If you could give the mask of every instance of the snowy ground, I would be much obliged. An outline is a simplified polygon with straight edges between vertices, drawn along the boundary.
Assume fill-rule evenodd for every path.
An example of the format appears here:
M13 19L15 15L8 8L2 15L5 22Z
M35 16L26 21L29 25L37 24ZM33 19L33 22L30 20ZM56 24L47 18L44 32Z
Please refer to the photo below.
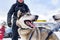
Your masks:
M54 32L60 40L60 31L58 32Z
M13 40L10 38L5 38L2 40ZM20 40L20 39L19 38L19 40Z
M57 36L60 40L60 32L54 32ZM11 40L11 38L5 38L2 40ZM21 40L20 38L19 40ZM23 40L24 40L24 39L23 38Z

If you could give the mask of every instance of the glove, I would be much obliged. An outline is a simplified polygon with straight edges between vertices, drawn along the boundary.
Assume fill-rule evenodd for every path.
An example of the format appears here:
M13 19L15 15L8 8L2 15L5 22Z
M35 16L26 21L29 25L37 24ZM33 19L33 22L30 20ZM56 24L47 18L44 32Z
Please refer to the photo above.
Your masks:
M11 21L9 24L8 22L8 26L11 27L11 23L12 25Z

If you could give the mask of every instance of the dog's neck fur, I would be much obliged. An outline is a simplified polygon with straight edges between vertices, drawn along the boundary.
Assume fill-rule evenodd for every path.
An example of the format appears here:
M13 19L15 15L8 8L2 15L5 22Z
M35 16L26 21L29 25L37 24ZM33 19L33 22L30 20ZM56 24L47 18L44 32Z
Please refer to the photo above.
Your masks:
M24 30L23 31L20 27L18 30L19 36L20 34L21 39L27 40L27 39L32 31L32 29Z
M21 31L21 33L19 33L20 34L21 39L24 39L24 40L29 40L30 38L31 37L31 40L35 39L34 40L37 40L38 39L38 40L45 40L46 37L47 37L47 34L49 34L46 32L41 33L39 28L34 28L29 31L29 30L25 30L25 31L22 30L20 29L18 32L20 32ZM32 35L33 37L31 37L32 32L33 32L33 35ZM43 38L42 38L43 35ZM33 32L34 31L34 32ZM24 33L23 32L24 32Z

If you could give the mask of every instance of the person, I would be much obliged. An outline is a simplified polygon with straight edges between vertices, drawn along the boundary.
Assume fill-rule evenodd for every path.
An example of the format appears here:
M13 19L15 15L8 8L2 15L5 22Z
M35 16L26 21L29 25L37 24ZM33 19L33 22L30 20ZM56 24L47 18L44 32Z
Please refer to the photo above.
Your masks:
M0 25L0 40L3 40L5 32L5 28L6 22L4 21L2 21Z
M28 7L24 2L24 0L17 0L15 4L13 4L9 11L7 15L7 23L10 28L12 24L12 40L18 40L18 30L17 32L18 26L16 25L17 15L17 11L19 10L23 13L31 12L30 11ZM12 16L13 14L13 25L11 22Z

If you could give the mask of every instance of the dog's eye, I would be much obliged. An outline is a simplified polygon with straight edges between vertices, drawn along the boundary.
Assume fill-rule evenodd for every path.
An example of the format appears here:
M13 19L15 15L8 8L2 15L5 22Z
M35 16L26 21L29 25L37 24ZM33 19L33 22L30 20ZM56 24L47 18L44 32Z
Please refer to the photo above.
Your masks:
M27 14L27 16L28 16L32 14Z

